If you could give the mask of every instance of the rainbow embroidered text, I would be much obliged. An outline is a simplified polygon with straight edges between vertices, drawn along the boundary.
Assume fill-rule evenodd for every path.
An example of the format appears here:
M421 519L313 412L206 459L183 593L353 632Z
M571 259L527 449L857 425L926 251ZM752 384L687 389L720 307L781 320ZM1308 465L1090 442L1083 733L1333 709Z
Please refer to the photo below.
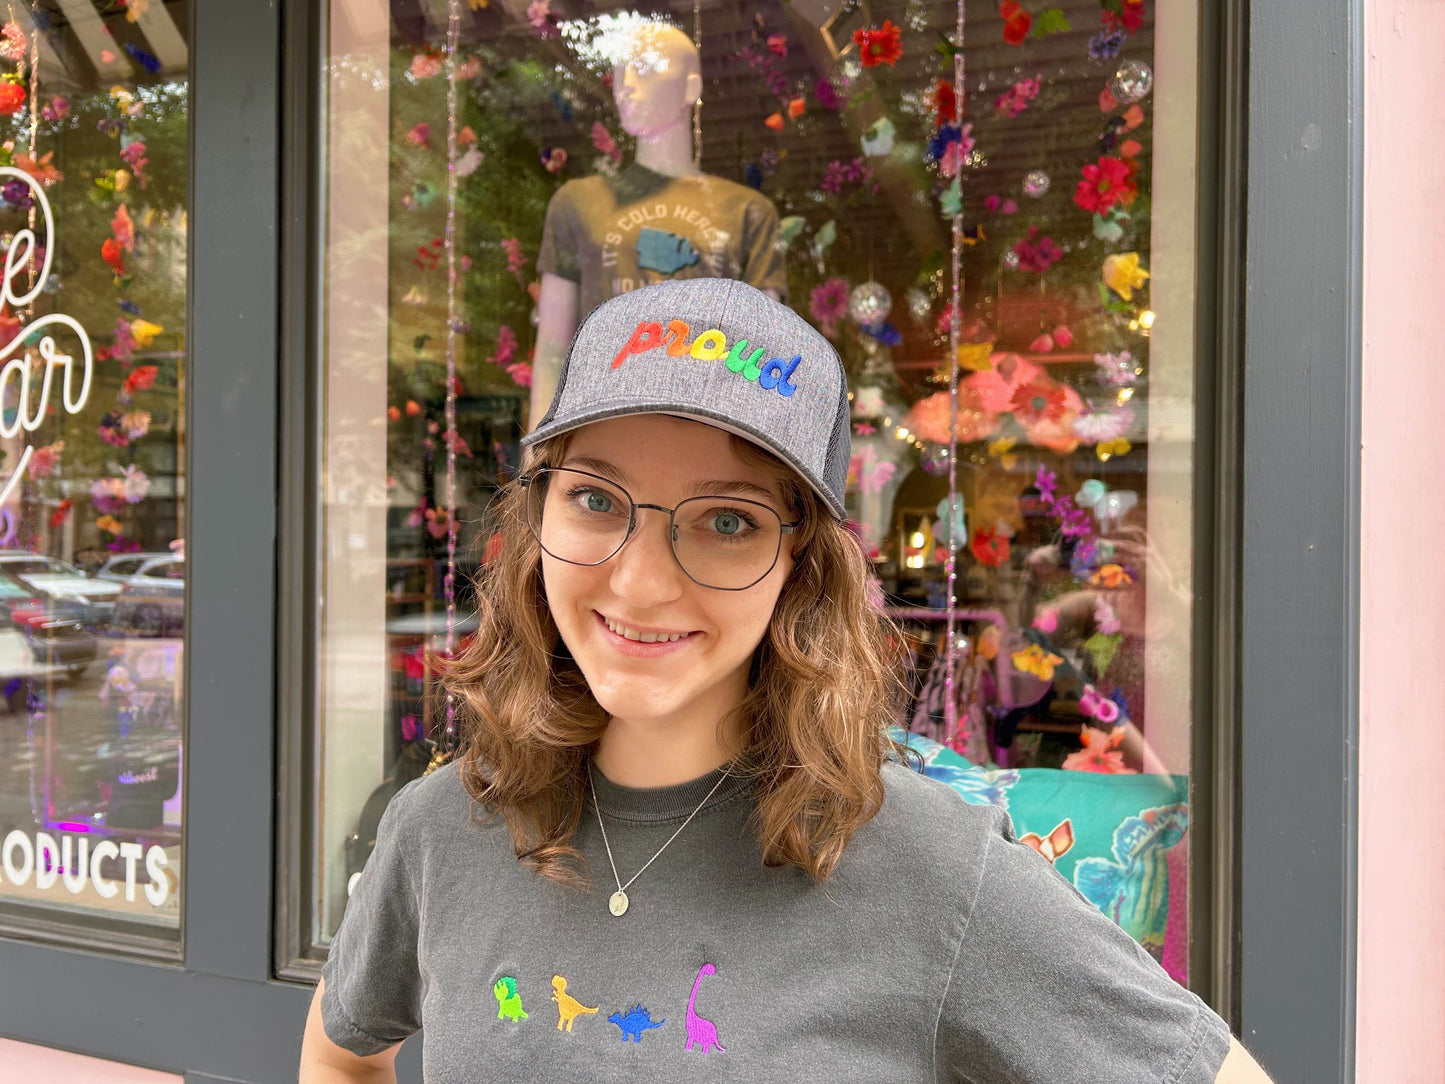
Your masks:
M612 368L617 369L630 357L666 346L668 355L674 357L689 356L700 361L714 361L724 357L727 368L768 390L776 390L781 396L792 396L797 389L791 379L801 362L801 355L794 355L790 361L775 357L763 364L759 364L766 352L762 347L751 349L748 339L739 339L730 346L723 332L715 328L704 331L689 343L691 328L685 321L673 320L668 322L666 334L660 322L642 321L612 362Z

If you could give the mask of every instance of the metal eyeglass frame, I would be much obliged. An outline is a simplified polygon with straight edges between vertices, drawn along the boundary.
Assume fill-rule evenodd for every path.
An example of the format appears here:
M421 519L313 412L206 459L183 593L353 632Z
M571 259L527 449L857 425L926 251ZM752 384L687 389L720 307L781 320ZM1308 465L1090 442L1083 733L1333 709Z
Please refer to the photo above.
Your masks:
M670 550L679 569L695 584L710 590L737 591L750 589L769 575L776 566L783 535L794 534L803 521L783 522L775 509L758 501L728 496L714 495L711 499L724 499L763 508L779 520L780 531L774 555L768 568L752 582L740 587L720 587L702 582L693 577L676 553L678 532L675 520L675 511L687 503L709 499L707 494L689 498L673 508L653 504L636 502L626 488L606 477L590 472L567 467L541 467L517 476L517 484L524 489L530 489L531 483L544 473L562 471L596 479L625 496L630 506L627 530L619 545L604 558L595 562L574 561L561 557L547 549L542 542L538 529L532 525L530 516L525 516L530 532L543 550L555 559L585 567L594 567L605 563L615 557L635 534L637 527L637 510L643 508L666 512L670 518L668 534Z

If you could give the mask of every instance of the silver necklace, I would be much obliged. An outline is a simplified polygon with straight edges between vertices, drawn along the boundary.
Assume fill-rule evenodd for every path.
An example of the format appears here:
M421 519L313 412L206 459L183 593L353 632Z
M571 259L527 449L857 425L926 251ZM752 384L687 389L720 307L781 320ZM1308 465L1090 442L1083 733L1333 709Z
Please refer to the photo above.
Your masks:
M616 892L610 897L608 907L612 915L619 917L626 913L629 905L629 899L625 890L629 886L645 871L698 813L727 776L732 766L731 761L709 793L657 852L637 872L629 881L623 884L617 871L601 816L592 775L591 762L589 757L588 766L589 786L603 839L618 888Z

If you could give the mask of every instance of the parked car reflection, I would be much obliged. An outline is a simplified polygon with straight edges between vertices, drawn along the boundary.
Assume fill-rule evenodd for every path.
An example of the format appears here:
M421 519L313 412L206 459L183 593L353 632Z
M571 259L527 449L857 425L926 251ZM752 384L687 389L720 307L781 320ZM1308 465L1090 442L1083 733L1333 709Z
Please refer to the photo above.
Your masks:
M118 635L145 637L181 637L184 631L185 564L183 555L166 554L153 557L142 563L135 573L123 579L114 609L111 629Z
M111 621L120 587L112 581L91 578L72 565L53 557L23 551L0 551L0 577L30 591L56 613L80 621L92 631L106 627Z

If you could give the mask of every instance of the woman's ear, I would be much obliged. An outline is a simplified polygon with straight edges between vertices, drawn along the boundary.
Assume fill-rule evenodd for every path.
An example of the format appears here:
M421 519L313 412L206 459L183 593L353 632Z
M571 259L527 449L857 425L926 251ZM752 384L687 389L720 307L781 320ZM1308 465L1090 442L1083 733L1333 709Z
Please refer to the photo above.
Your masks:
M686 107L690 108L700 99L702 91L702 82L700 74L695 71L688 74L684 90L684 103Z

